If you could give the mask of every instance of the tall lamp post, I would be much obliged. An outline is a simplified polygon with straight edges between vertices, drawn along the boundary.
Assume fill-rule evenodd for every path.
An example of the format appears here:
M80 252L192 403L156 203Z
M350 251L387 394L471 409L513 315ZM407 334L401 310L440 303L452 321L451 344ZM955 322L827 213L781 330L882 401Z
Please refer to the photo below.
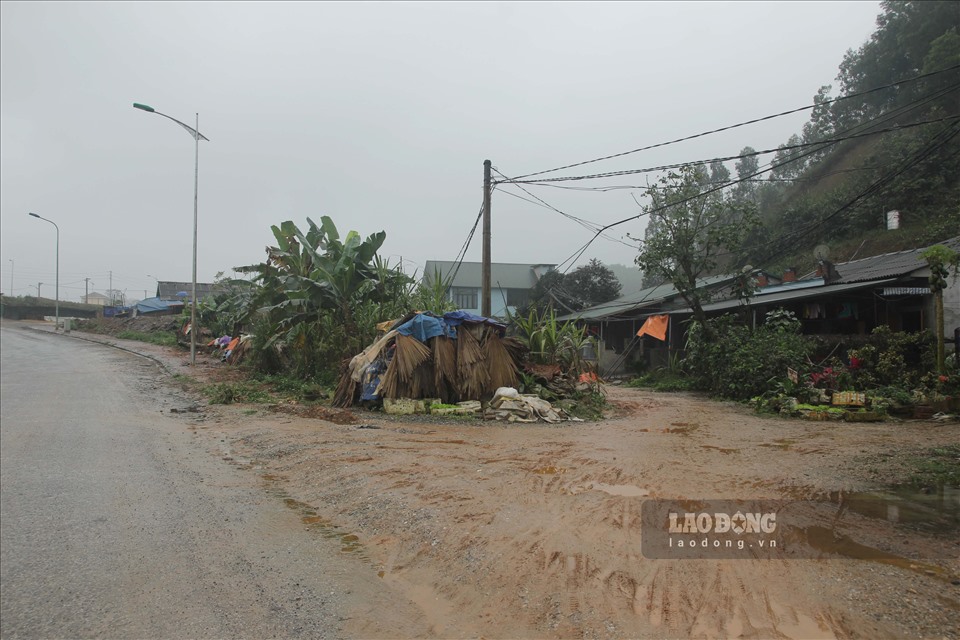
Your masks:
M56 253L55 298L55 331L59 331L59 246L59 228L53 221L45 218L35 213L31 212L28 215L45 221L53 225L56 230ZM39 297L39 286L38 288L38 299Z
M146 276L155 280L157 285L156 294L158 297L159 295L159 281L156 277L149 274Z
M210 141L199 132L199 116L196 112L196 126L192 127L170 116L159 112L147 105L139 103L133 103L134 108L162 116L176 123L185 129L195 140L195 183L193 229L193 254L192 277L191 306L191 322L190 326L191 338L191 365L195 365L196 341L197 328L196 321L196 314L197 298L196 293L197 271L197 213L198 191L198 171L199 143L200 139Z

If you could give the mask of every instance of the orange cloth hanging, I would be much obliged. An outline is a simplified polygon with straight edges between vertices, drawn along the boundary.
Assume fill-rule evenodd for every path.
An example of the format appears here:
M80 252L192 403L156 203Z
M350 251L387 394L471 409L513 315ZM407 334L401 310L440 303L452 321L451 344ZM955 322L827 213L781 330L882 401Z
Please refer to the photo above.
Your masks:
M648 317L643 325L637 333L638 338L644 335L648 335L662 341L666 341L669 319L669 315L659 315Z

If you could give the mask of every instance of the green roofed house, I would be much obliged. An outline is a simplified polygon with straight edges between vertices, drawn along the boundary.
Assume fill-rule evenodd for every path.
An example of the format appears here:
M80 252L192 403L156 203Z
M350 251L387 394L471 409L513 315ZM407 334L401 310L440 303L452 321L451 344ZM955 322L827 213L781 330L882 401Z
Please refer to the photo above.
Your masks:
M498 318L506 318L508 311L512 313L528 301L530 291L545 274L555 269L556 265L552 264L491 263L491 315ZM443 283L449 281L448 297L454 302L458 309L480 315L482 280L482 262L461 262L427 260L423 280L430 283L437 275Z

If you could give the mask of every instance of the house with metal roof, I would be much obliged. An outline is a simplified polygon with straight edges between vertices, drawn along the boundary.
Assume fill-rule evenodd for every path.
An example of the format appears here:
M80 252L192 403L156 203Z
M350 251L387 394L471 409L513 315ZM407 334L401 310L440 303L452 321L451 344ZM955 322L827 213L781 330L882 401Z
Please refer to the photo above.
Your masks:
M183 301L187 302L191 301L192 282L158 281L157 286L156 297L165 301ZM197 282L196 287L197 297L198 301L210 297L212 297L222 292L221 288L212 283L205 283Z
M804 334L828 336L866 335L879 325L885 325L896 331L934 330L933 298L927 281L930 271L923 256L924 247L862 258L835 264L822 260L817 270L798 279L789 271L782 280L761 286L746 303L732 295L723 285L724 277L730 282L732 275L704 279L703 287L713 287L714 301L702 306L709 318L739 310L755 325L763 322L767 312L777 309L791 310L801 322ZM693 310L678 301L679 295L671 285L660 285L563 318L584 321L601 340L600 368L602 374L609 375L626 371L639 361L655 367L666 363L671 352L683 351L685 328ZM947 337L960 327L960 281L952 277L944 294L944 315ZM647 318L656 315L668 315L667 341L662 341L649 336L635 337ZM959 236L940 243L960 251Z
M608 375L625 371L642 359L655 366L666 363L675 331L668 331L668 341L664 343L652 340L638 341L636 334L648 317L667 313L671 310L685 308L685 304L678 290L670 282L625 294L612 301L559 317L559 321L574 321L584 324L599 341L598 365L602 374ZM732 284L739 274L726 274L704 278L698 281L698 288L704 297L715 299L725 299L731 295ZM768 280L780 281L767 274L761 274Z
M885 325L896 331L914 332L934 329L933 297L927 281L931 271L922 255L927 247L877 255L835 264L823 261L817 270L794 282L786 282L778 287L761 287L745 306L738 300L724 300L703 306L708 315L717 315L745 307L754 323L761 322L768 311L780 308L792 311L801 321L805 334L828 335L867 335L877 326ZM945 328L950 333L960 325L960 282L951 277L944 293ZM939 243L960 252L960 236ZM688 318L692 313L689 308L672 310L671 315Z
M545 264L491 263L491 316L505 319L508 313L514 313L517 307L526 304L529 299L530 291L545 274L555 269L555 264ZM448 296L459 309L476 314L480 313L482 287L482 262L461 262L428 260L424 269L423 280L426 284L439 277L440 282L448 283Z

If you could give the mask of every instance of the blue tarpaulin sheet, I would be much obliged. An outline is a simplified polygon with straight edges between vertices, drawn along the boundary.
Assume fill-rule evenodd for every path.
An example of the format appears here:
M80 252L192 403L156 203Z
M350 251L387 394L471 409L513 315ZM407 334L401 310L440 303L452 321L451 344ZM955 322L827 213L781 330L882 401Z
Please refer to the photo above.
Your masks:
M178 310L184 307L183 301L169 301L163 300L157 297L153 297L138 302L136 308L138 314L144 314L155 313L165 311L172 309Z
M410 320L396 328L399 334L413 337L421 342L425 342L431 338L442 335L448 335L448 331L443 320L432 316L422 314L418 314Z
M505 329L506 325L490 318L475 315L465 311L459 310L457 311L449 312L444 315L444 321L450 326L455 327L465 322L474 323L483 323Z

